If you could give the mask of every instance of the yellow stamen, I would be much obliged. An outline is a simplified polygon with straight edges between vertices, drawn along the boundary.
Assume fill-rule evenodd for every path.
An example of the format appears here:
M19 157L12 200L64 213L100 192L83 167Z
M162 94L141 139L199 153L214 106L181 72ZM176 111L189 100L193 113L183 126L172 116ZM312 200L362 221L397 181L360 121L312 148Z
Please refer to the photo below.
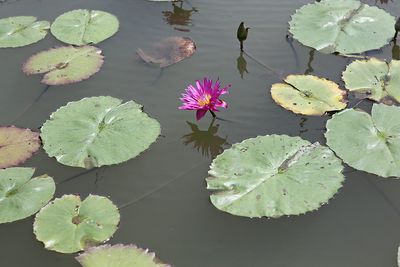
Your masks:
M211 96L212 95L207 94L203 99L199 99L198 102L199 105L201 106L205 106L209 104L210 104Z

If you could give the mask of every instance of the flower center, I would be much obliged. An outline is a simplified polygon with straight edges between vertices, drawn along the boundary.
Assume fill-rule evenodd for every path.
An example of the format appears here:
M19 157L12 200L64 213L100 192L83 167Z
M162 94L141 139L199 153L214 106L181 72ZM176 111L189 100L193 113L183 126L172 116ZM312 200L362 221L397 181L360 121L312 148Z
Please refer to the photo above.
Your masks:
M210 104L211 97L212 96L208 94L206 95L201 99L198 100L198 102L199 106L205 106Z

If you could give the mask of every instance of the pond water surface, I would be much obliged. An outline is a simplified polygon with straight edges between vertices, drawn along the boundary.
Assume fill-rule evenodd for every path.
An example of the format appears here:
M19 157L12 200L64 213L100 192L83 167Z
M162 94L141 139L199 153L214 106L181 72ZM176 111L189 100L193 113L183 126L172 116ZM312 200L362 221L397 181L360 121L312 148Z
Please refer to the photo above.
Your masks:
M155 252L160 259L177 267L233 267L256 266L285 267L396 267L397 248L400 240L400 180L382 178L346 167L344 186L331 202L319 210L302 216L273 219L250 219L233 216L219 211L210 203L204 180L213 157L232 144L257 135L285 134L323 143L325 122L330 117L308 117L296 115L276 105L268 94L271 84L280 81L281 77L268 70L246 55L241 56L236 38L236 28L242 20L251 28L245 48L253 57L283 74L307 73L329 78L344 87L339 75L351 59L314 52L294 41L290 43L285 37L291 13L311 0L191 0L183 3L183 10L168 3L156 3L143 0L4 0L0 2L0 17L31 15L51 21L64 12L80 8L103 10L116 15L120 21L120 31L113 37L97 45L105 54L105 63L100 72L82 82L65 86L52 86L39 98L45 87L38 76L25 76L20 70L22 62L36 52L62 44L49 34L45 39L36 44L16 49L0 49L0 124L38 129L54 110L68 102L91 96L108 95L126 100L132 99L144 105L145 111L161 122L163 135L149 150L134 159L122 164L86 172L82 169L63 166L47 156L42 150L23 165L36 167L38 175L46 173L54 177L57 183L56 196L73 193L86 197L89 193L108 196L121 208L121 221L119 229L109 243L132 243ZM0 225L1 246L0 253L0 266L15 267L29 266L40 267L79 267L73 256L46 251L41 243L35 240L32 230L33 216L21 221ZM189 83L208 75L232 86L230 94L223 98L230 104L228 110L218 114L223 120L212 121L210 115L196 123L194 112L178 110L180 94ZM136 48L145 48L161 38L175 35L191 37L197 43L197 52L189 59L160 71L157 67L145 64L135 57ZM365 1L385 9L394 16L400 15L400 1ZM381 58L399 57L392 44L370 54ZM372 104L363 101L358 107L368 110Z

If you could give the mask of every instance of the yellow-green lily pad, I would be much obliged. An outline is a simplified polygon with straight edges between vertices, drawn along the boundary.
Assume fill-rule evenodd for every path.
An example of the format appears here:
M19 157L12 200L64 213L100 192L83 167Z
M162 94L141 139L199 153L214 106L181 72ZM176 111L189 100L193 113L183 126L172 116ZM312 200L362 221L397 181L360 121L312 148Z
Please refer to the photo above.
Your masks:
M100 49L92 46L82 46L80 47L68 46L53 48L36 54L29 58L23 65L23 72L28 75L37 74L45 74L41 82L48 85L60 85L78 82L88 78L100 70L104 60Z
M317 77L312 75L290 75L285 78L285 83L277 83L272 85L271 94L275 102L286 109L298 114L309 115L322 115L330 111L335 111L344 109L347 105L344 97L346 94L345 90L340 89L338 85L335 83L326 79Z

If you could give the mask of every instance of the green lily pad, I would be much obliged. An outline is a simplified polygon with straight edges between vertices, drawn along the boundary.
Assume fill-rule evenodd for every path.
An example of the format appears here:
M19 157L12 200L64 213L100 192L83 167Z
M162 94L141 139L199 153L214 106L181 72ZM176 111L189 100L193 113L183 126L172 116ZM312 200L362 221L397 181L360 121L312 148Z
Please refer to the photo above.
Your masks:
M74 253L96 245L108 240L114 234L117 229L120 219L118 208L107 198L102 196L90 195L82 202L80 197L75 195L65 195L54 200L44 207L37 213L34 224L34 232L38 240L44 243L46 249L64 253Z
M344 178L342 174L343 167L340 161L330 149L317 143L312 144L298 137L291 137L284 135L268 135L247 139L240 143L235 144L221 154L212 162L207 180L207 188L214 191L210 198L214 206L223 211L236 215L248 217L279 217L285 215L297 215L317 209L329 201L342 185Z
M347 105L343 96L347 95L345 91L339 88L337 84L331 81L311 75L288 75L284 81L287 83L281 83L273 84L271 90L271 95L275 102L286 109L293 111L295 113L306 115L322 115L329 111L343 110Z
M395 18L383 10L376 7L372 7L355 0L322 0L322 1L306 5L297 10L289 23L290 27L289 31L292 33L294 38L298 40L303 44L325 53L329 53L338 52L344 54L362 53L369 50L378 49L390 42L394 35Z
M37 18L32 16L18 16L14 17L11 17L0 19L0 48L16 47L20 47L35 43L45 38L50 27L50 23L47 21L37 21Z
M65 43L76 45L96 44L109 38L117 32L119 27L119 21L115 16L107 12L95 10L89 10L79 9L77 10L69 11L57 17L51 26L51 33L59 40Z
M24 162L34 154L40 147L41 141L40 143L39 134L28 129L24 129L18 128L14 126L8 127L0 127L0 168L7 168L12 166L16 166Z
M374 58L367 60L357 60L348 65L346 69L343 73L343 79L348 90L364 98L368 98L380 102L393 101L400 102L400 61L396 60L392 60L390 63Z
M103 96L97 97L85 98L76 102L71 102L54 112L41 128L41 136L45 150L50 157L56 157L57 161L65 165L77 167L82 167L89 168L121 163L135 157L149 147L158 137L160 133L160 124L142 111L142 106L134 101L130 101L122 104L122 100L111 97Z
M53 179L47 175L31 178L35 170L34 168L28 168L14 167L16 168L0 169L0 223L5 223L23 219L28 217L34 214L38 211L52 199L55 191L55 184Z
M400 246L398 249L397 258L398 266L400 267Z
M389 177L391 176L400 177L400 107L390 106L382 104L374 104L372 108L372 116L362 110L347 109L333 116L327 123L327 131L325 135L327 139L328 146L346 163L353 168L375 174L384 177Z
M76 258L80 264L84 267L107 267L111 266L118 267L170 267L170 265L163 263L156 258L154 253L150 253L147 249L145 250L138 247L134 245L126 245L118 244L113 246L107 245L103 245L98 247L94 247L89 249L82 254L77 257Z
M29 58L23 65L23 72L28 75L45 73L45 74L41 82L48 85L60 85L78 82L88 78L97 72L98 72L103 63L103 56L100 49L92 46L72 47L74 46L64 46L43 51L36 54Z

